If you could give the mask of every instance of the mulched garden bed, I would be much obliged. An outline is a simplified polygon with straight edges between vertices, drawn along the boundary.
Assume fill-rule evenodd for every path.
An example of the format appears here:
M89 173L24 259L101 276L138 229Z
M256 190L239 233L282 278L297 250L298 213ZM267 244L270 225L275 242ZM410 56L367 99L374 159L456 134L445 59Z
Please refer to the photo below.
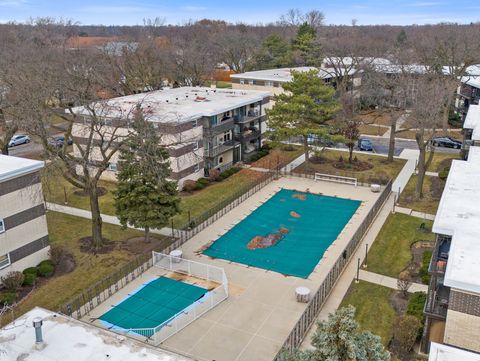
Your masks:
M115 249L116 245L115 242L105 239L103 240L103 244L101 247L97 248L93 243L93 239L90 235L89 237L84 237L80 239L79 238L80 247L80 251L96 255L97 254L105 254L110 252Z
M133 254L138 255L154 251L158 251L163 249L167 247L170 243L170 239L160 239L150 236L149 240L150 241L146 242L144 237L137 237L131 238L119 244L119 248L127 251Z
M374 165L368 162L355 159L350 163L348 162L348 154L346 154L347 157L336 160L334 160L322 157L316 157L314 156L310 158L311 163L316 164L331 164L335 168L340 170L357 171L364 171L372 169Z

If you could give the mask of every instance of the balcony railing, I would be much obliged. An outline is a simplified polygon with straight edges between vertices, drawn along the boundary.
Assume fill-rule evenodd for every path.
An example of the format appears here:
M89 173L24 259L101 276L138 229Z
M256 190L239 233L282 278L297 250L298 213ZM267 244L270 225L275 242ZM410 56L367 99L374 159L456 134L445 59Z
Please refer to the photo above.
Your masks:
M262 119L263 121L264 116L259 112L250 112L246 115L241 117L236 117L235 121L237 122L235 123L246 123L259 120L260 119Z
M436 277L432 277L428 292L427 301L425 305L424 312L429 316L441 319L445 319L447 314L448 308L449 298L450 292L450 288L440 283Z
M241 141L249 141L253 139L257 138L262 135L261 134L260 130L257 129L253 130L248 130L243 132L236 135L237 139Z
M210 148L206 151L206 155L209 157L214 157L223 153L233 148L234 146L234 141L228 141L214 147Z
M224 120L213 126L208 127L204 128L204 132L209 136L210 136L222 133L233 129L234 125L234 119L232 118L228 118Z

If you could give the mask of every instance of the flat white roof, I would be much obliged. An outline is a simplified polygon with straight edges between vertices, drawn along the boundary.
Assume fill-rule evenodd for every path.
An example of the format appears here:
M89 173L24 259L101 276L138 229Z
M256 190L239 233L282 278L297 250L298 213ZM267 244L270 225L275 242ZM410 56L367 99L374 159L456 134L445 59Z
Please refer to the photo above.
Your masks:
M254 71L236 74L232 74L230 78L243 79L248 79L268 81L284 83L292 81L292 71L303 72L307 72L313 70L319 70L319 76L325 79L332 78L336 76L335 72L333 68L327 68L305 67L294 67L290 68L279 68ZM356 72L350 69L349 74L353 74Z
M460 349L442 344L432 342L430 345L429 361L480 361L480 354Z
M212 116L243 106L260 101L272 95L269 91L218 89L203 87L181 87L179 88L171 88L109 99L109 100L95 103L91 105L100 117L126 119L133 119L133 114L136 109L137 105L141 105L145 117L148 121L166 123L180 123L197 119L204 116ZM76 114L91 115L90 111L82 106L72 109Z
M480 294L480 280L478 276L480 269L480 243L478 238L480 221L480 147L470 147L468 161L453 160L433 226L433 232L452 236L452 243L450 248L444 284L451 287Z
M476 88L480 88L480 76L476 75L477 76L468 76L462 77L462 82L466 84Z
M42 361L89 361L93 360L104 361L191 361L191 359L156 348L126 337L118 335L109 331L92 326L69 317L63 316L41 308L36 307L0 330L0 345L2 352L0 359L5 355L7 360ZM32 323L37 316L43 319L42 331L44 343L40 348L35 346L35 330Z
M466 129L472 129L473 131L472 136L472 140L480 140L480 105L470 105L464 122L463 128Z
M18 157L3 155L0 154L0 182L1 182L33 172L43 168L45 162Z

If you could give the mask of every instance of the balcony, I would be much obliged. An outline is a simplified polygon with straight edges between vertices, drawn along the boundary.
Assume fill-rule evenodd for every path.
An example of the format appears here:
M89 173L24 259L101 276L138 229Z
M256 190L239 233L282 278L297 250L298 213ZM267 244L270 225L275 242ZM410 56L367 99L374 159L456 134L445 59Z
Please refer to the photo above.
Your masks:
M429 267L429 274L444 275L446 270L451 242L450 238L439 238L437 241L437 245L432 256Z
M238 134L236 134L236 138L240 141L245 142L255 139L261 136L261 133L259 129L255 128L256 129L249 129Z
M232 141L227 141L214 147L210 148L204 152L207 157L214 157L223 153L233 148L234 146L234 141L230 140Z
M250 111L244 116L238 116L235 118L235 122L240 124L247 123L254 121L263 120L264 116L262 115L261 115L260 111Z
M450 290L450 288L443 285L443 280L439 280L434 277L432 277L424 310L424 313L429 316L438 319L446 319L448 309Z
M207 127L204 128L204 133L208 136L212 136L223 133L227 131L232 130L234 125L234 118L230 117L232 118L227 118L223 120L217 124L213 126Z

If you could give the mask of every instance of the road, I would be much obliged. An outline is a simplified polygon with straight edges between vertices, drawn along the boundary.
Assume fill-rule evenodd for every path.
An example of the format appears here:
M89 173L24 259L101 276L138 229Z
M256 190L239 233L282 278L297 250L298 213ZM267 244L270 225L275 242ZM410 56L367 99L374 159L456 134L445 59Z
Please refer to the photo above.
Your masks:
M389 139L387 138L378 137L362 136L362 138L367 138L372 142L375 153L382 154L388 154L389 144ZM395 150L394 154L397 156L405 149L413 149L417 151L418 147L415 140L402 140L396 139L395 146ZM461 152L457 149L446 148L440 147L436 147L435 151L441 153L451 153L453 154Z
M9 155L13 156L22 157L29 157L42 154L43 153L43 149L42 145L31 141L30 143L26 144L24 144L9 148Z

